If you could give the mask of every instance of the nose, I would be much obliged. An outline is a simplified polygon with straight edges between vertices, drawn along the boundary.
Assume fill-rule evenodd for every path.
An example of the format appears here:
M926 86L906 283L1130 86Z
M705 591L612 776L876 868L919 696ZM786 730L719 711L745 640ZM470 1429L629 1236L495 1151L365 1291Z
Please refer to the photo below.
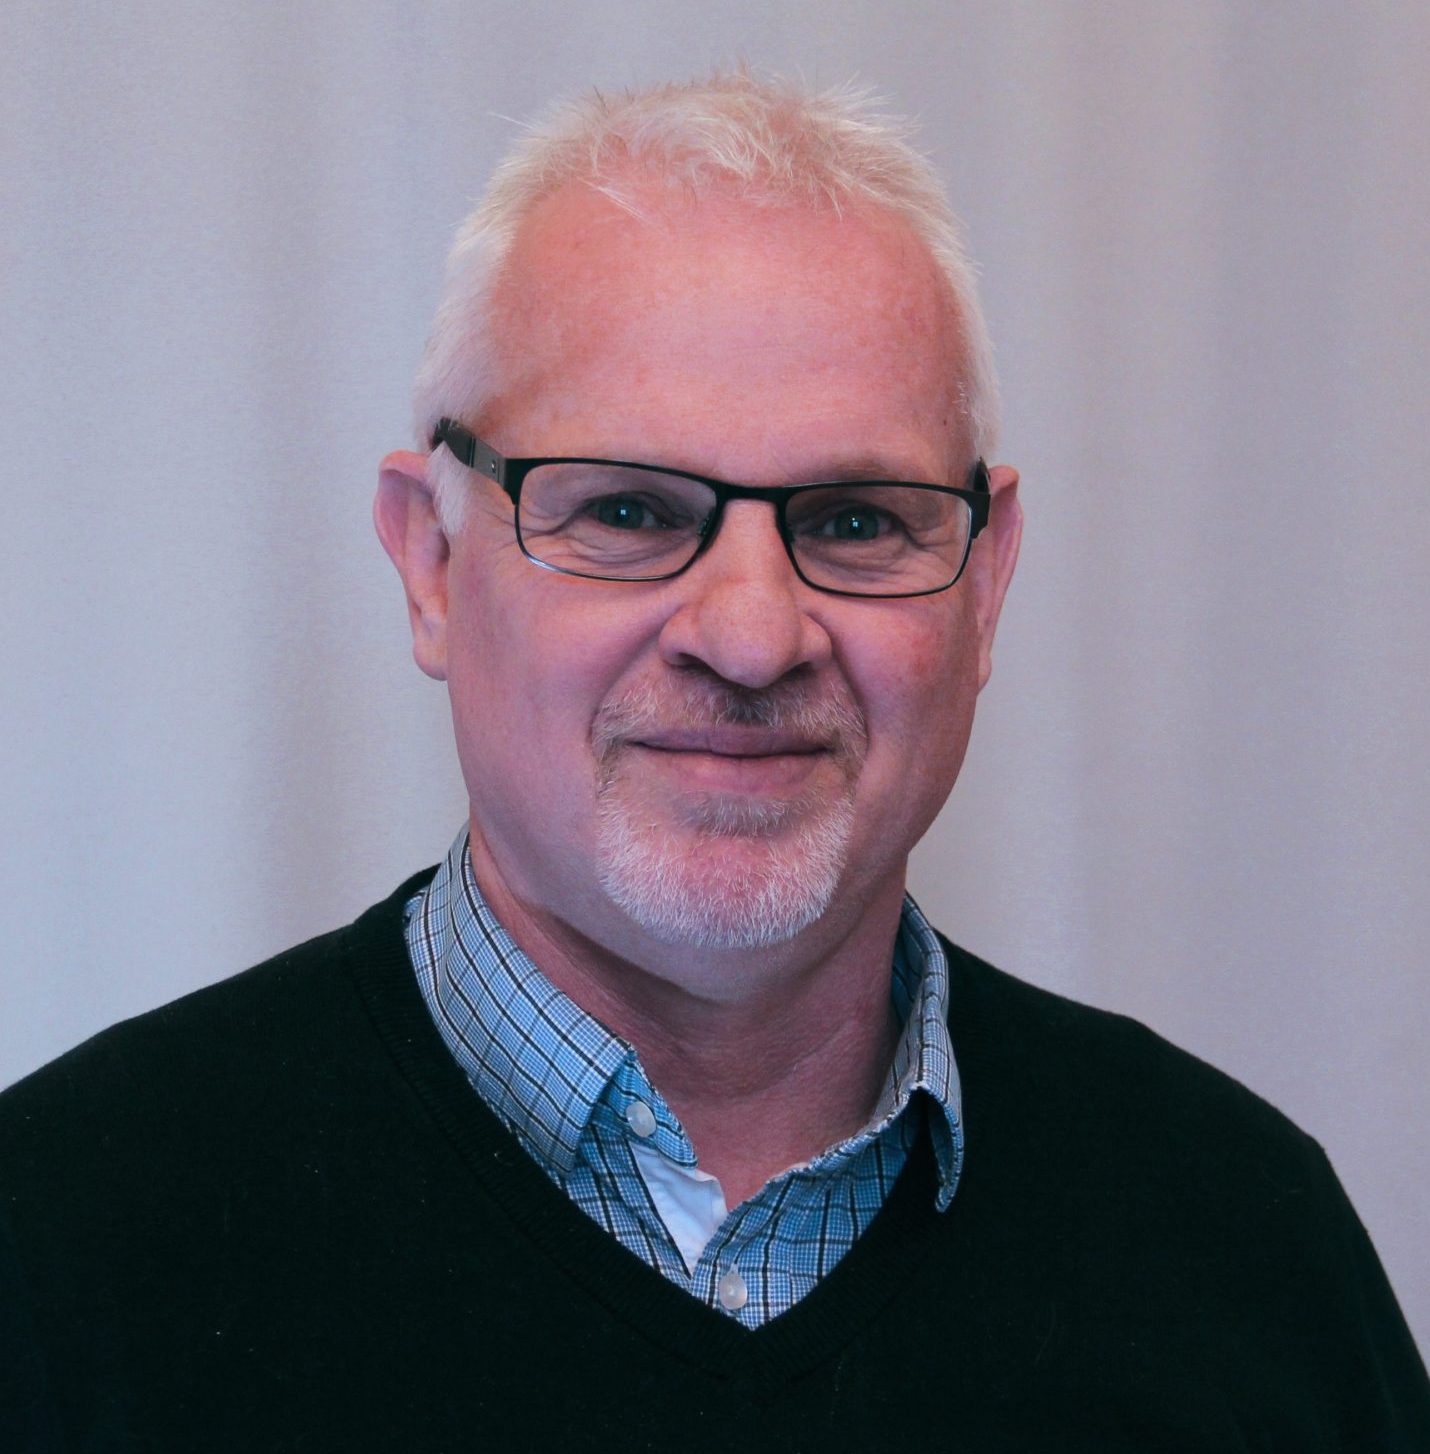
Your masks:
M747 500L727 503L716 538L706 552L671 585L682 597L660 632L662 658L676 666L702 665L727 681L751 688L767 687L795 670L822 666L832 655L831 637L809 609L821 597L797 577L778 530L773 504Z

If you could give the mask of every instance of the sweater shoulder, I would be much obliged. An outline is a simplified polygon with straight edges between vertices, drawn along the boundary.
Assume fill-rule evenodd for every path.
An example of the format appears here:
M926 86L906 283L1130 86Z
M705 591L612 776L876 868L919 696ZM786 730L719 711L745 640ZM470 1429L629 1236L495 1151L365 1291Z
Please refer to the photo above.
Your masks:
M349 971L356 960L400 946L401 907L430 872L412 878L351 923L294 946L257 965L104 1030L0 1092L0 1146L17 1155L24 1141L65 1145L65 1129L85 1125L96 1128L216 1115L256 1097L269 1102L277 1082L311 1073L339 1049L358 1010Z
M1281 1184L1320 1180L1328 1170L1321 1146L1271 1103L1244 1084L1130 1016L1090 1006L1018 978L951 945L951 1033L971 1115L980 1108L1034 1120L1046 1133L1060 1122L1085 1157L1096 1138L1123 1164L1130 1164L1138 1150L1160 1162L1181 1164L1183 1187L1189 1173L1250 1175Z

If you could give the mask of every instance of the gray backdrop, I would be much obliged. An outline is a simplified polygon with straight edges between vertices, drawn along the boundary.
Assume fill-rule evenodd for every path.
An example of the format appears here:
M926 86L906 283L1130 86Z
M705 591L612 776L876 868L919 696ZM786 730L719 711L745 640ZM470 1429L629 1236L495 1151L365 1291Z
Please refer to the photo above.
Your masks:
M5 0L0 6L0 320L3 459L0 1081L12 1079L94 1031L344 920L444 849L465 812L441 692L411 666L404 608L367 520L377 458L407 440L407 398L451 231L520 119L567 89L685 75L734 56L830 82L857 73L918 119L981 257L1006 398L1005 458L1023 467L1028 532L963 783L916 860L915 887L938 922L976 951L1039 983L1135 1014L1272 1098L1325 1144L1375 1238L1424 1346L1430 1339L1430 1250L1422 1169L1430 1115L1425 1073L1430 622L1430 298L1430 8L1422 4L902 3L766 0L300 4L252 7Z

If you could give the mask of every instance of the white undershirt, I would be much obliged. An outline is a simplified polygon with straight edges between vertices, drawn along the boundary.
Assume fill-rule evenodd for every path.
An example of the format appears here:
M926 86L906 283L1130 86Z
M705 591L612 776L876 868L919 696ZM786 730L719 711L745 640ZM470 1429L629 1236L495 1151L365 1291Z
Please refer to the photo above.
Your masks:
M693 1273L703 1251L729 1213L719 1178L695 1168L683 1167L663 1156L649 1145L632 1138L630 1145L638 1168L659 1214L681 1254L689 1271Z

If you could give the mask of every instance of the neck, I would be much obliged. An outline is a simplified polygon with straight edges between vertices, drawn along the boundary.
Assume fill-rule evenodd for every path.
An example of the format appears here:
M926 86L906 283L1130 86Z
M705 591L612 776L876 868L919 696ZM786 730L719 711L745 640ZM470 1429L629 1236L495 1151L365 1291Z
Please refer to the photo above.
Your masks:
M712 1004L685 996L669 996L659 1010L623 1000L598 1016L637 1047L648 1074L684 1125L704 1170L718 1177L730 1207L744 1201L773 1177L856 1132L867 1122L888 1072L899 1031L889 992L892 934L862 972L835 986L812 974L809 984L734 1004ZM572 986L573 998L587 987Z
M793 940L766 950L694 952L681 946L650 945L645 953L614 952L568 923L514 896L474 833L472 841L473 867L484 895L502 924L543 973L579 1006L637 1049L647 1074L685 1127L703 1170L719 1178L728 1205L735 1206L792 1165L811 1158L863 1127L877 1100L894 1055L899 1029L890 998L890 974L903 894L902 874L872 895L843 894L837 907Z

